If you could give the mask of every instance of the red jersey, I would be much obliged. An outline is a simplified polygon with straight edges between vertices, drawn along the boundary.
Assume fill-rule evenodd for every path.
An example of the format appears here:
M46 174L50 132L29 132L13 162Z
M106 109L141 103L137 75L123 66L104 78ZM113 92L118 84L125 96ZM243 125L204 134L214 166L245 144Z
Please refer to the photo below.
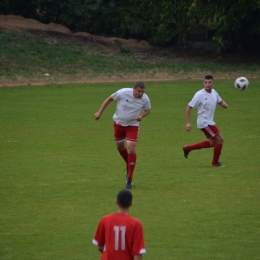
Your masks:
M144 238L142 225L140 221L128 215L120 213L115 213L104 216L101 220L99 224L94 238L92 242L96 245L100 247L105 247L102 255L101 260L133 260L135 254L136 255L146 253L144 242Z

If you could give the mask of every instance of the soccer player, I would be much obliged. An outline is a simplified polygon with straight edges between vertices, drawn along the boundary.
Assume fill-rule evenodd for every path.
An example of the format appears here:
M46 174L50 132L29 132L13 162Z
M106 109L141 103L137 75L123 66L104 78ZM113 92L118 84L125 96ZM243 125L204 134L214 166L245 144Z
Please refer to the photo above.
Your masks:
M204 133L208 140L197 143L190 145L183 145L184 158L188 158L188 154L193 150L214 147L213 160L212 158L211 166L216 167L223 167L225 166L221 163L219 161L224 140L222 135L216 125L214 121L214 114L217 103L224 108L228 108L228 105L222 99L219 95L213 88L214 83L213 80L213 76L207 75L204 79L204 88L200 90L195 94L193 98L189 103L186 109L186 129L189 133L191 130L190 116L192 108L197 108L198 111L197 116L197 127Z
M117 104L116 110L113 116L114 124L114 138L116 143L117 149L126 164L127 173L126 188L131 190L134 170L136 163L137 158L136 153L136 145L138 141L139 124L142 119L150 113L151 106L149 97L144 93L146 88L145 84L140 81L135 83L133 88L124 88L117 91L107 98L105 100L98 111L94 115L97 121L101 116L106 107L113 101L116 100Z
M134 218L129 215L129 210L132 205L132 194L129 189L124 189L119 191L116 202L118 209L116 213L107 215L103 217L99 223L97 230L92 243L98 247L98 249L102 254L101 260L142 260L142 254L146 253L142 224L139 220Z

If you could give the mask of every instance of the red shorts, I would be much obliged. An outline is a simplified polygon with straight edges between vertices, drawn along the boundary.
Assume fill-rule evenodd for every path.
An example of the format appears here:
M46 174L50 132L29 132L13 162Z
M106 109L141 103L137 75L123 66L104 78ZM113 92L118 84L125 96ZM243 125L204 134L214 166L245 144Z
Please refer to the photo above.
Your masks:
M139 126L122 126L114 122L114 137L115 141L123 141L126 139L127 141L138 142L138 138Z
M219 134L220 132L216 125L208 125L207 127L200 129L200 130L204 132L205 136L208 138L213 138Z

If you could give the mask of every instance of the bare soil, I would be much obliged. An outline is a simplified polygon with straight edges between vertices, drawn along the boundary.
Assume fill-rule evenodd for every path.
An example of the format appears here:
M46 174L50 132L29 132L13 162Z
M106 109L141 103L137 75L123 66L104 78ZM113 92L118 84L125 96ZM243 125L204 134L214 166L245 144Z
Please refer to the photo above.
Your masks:
M44 37L46 40L51 42L56 41L63 41L86 45L94 48L103 49L108 53L117 53L123 47L132 51L141 59L157 61L165 60L165 62L170 59L176 59L198 61L238 62L245 58L243 54L238 55L224 54L220 54L216 52L199 49L186 48L185 46L176 48L171 47L163 48L153 46L146 41L140 41L132 39L123 39L112 37L104 37L95 35L85 32L78 32L74 33L64 26L59 24L49 23L51 24L44 24L32 19L27 19L21 16L9 15L0 15L0 29L11 31L16 31L25 33L37 37ZM159 75L155 78L144 78L140 75L136 75L136 77L129 80L128 76L119 79L115 78L105 78L101 77L93 79L80 79L76 82L84 82L129 81L143 80L146 81L169 80L173 80L181 77L177 75L174 77L166 75ZM36 85L45 84L46 82L39 82L31 82L32 85ZM21 78L18 84L21 85L28 84L28 82L24 82ZM157 55L166 51L169 55ZM54 82L57 83L65 83L70 81L66 80L62 82ZM247 59L252 61L253 57L247 57ZM9 83L5 85L13 85ZM193 75L192 78L197 77ZM201 79L200 75L197 76Z

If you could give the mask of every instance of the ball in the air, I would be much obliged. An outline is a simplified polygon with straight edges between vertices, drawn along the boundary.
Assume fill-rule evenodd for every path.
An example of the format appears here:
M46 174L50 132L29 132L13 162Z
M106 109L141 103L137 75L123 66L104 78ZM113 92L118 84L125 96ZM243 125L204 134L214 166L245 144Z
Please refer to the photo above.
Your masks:
M247 78L243 77L239 77L236 79L234 84L237 89L242 91L243 90L247 89L249 85L249 82Z

